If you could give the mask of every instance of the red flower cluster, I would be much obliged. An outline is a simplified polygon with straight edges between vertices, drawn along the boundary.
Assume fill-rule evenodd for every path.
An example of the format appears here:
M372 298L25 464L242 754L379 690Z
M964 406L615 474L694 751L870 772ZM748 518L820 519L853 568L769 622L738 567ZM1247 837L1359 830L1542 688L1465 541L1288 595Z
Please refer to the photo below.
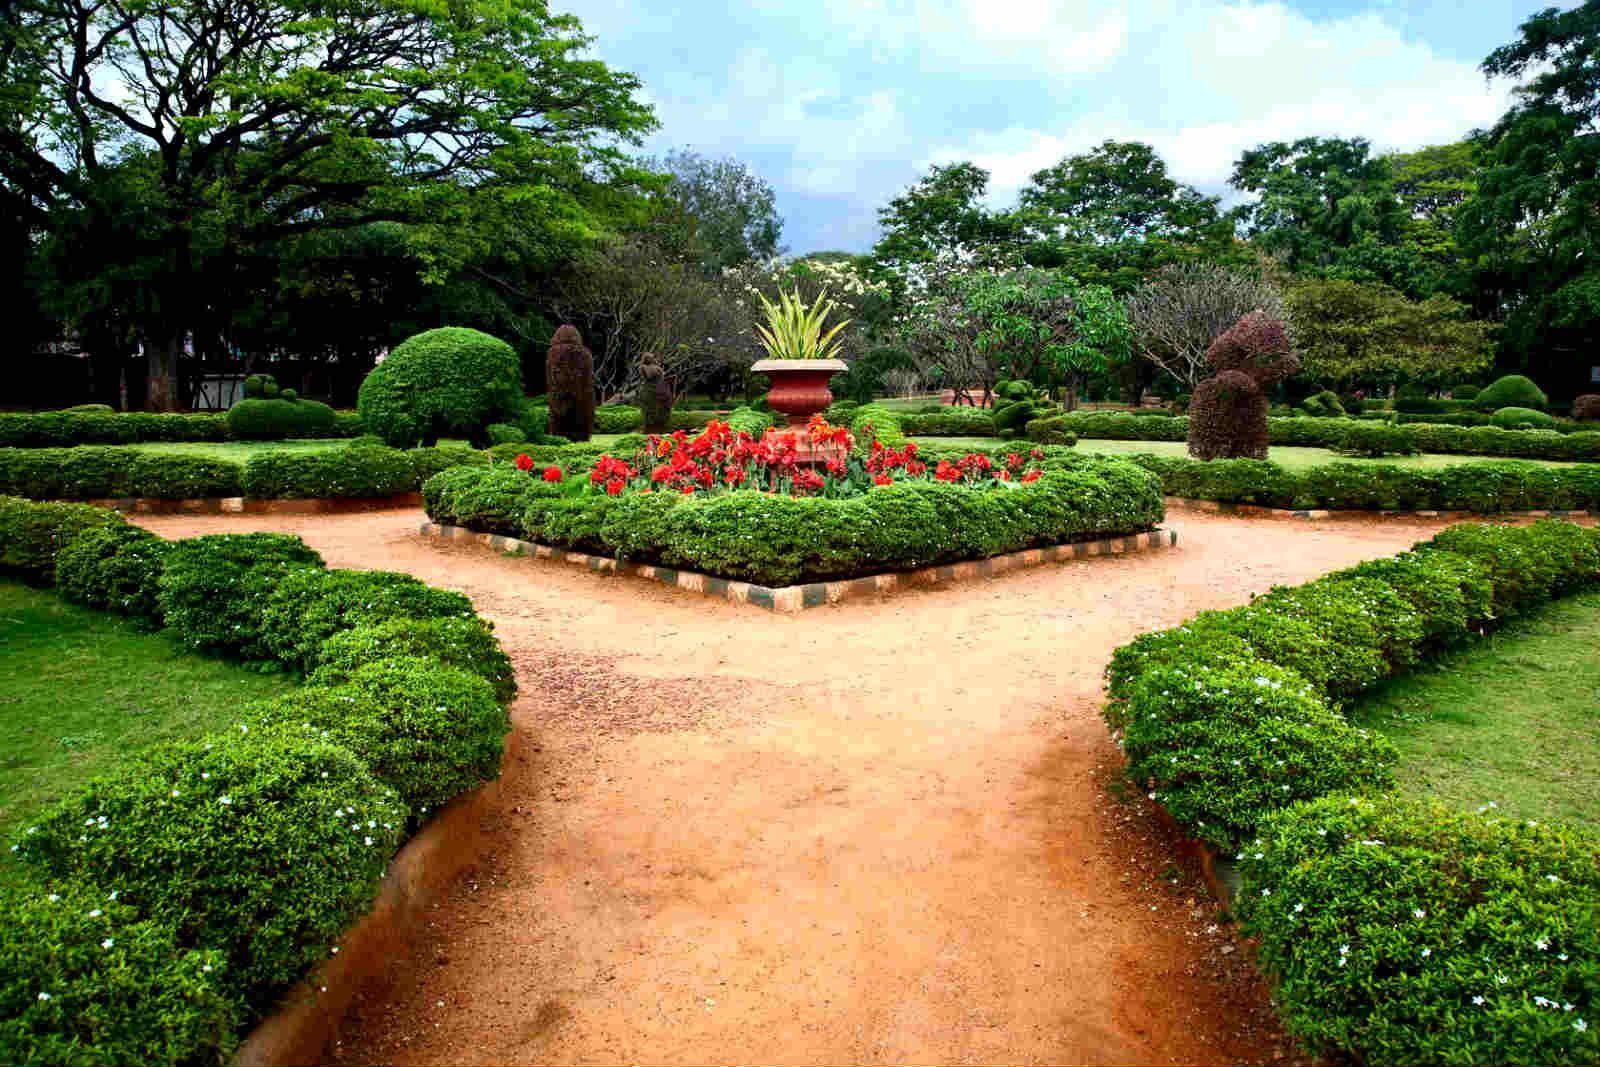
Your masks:
M866 464L867 472L876 476L881 474L886 475L895 470L903 470L909 477L919 477L926 472L926 464L917 459L918 447L915 442L907 442L902 449L896 450L888 448L875 439L872 444L871 455ZM875 477L875 484L888 484L888 481L880 481Z
M556 465L550 465L545 468L542 473L543 482L561 482L564 476L561 468Z
M524 452L515 457L514 463L518 470L526 472L531 470L535 464L532 458Z
M808 424L808 435L813 444L830 444L843 446L847 450L854 449L855 439L848 427L830 425L821 413L812 416Z
M623 461L607 455L599 458L590 473L590 484L596 486L603 485L608 495L619 495L636 474L636 470Z

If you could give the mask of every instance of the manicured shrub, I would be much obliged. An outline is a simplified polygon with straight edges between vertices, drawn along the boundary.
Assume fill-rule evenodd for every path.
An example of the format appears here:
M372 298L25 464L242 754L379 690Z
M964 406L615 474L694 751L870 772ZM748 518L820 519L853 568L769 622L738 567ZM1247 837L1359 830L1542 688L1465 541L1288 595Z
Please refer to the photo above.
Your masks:
M1420 552L1408 552L1386 559L1369 561L1337 573L1341 577L1360 577L1380 580L1411 604L1418 614L1425 642L1434 645L1454 643L1480 630L1493 619L1493 586L1485 570L1470 558L1443 549Z
M1556 420L1544 412L1525 407L1502 407L1492 414L1492 424L1505 429L1555 429Z
M1309 414L1315 417L1343 417L1346 413L1345 407L1337 394L1330 390L1323 390L1306 398L1302 403L1302 408Z
M427 479L444 470L460 466L487 466L490 461L487 452L459 445L447 445L407 450L406 455L411 463L415 478L414 488L419 488Z
M1456 524L1437 534L1426 546L1468 557L1485 572L1492 586L1495 615L1505 617L1545 602L1554 595L1600 579L1600 532L1562 521L1544 520L1523 528L1473 523Z
M282 397L277 399L247 399L239 402L229 409L226 416L229 436L241 440L259 440L332 435L335 424L335 415L332 408L319 402Z
M905 433L923 436L993 436L997 428L997 414L984 409L968 406L934 405L934 410L926 413L899 416ZM1006 424L1013 429L1020 428L1013 419Z
M1207 361L1215 376L1197 384L1190 407L1188 444L1190 454L1202 460L1225 458L1265 458L1268 444L1267 421L1270 389L1299 369L1299 359L1290 346L1284 322L1257 311L1248 313L1214 341L1207 352Z
M1467 402L1475 400L1481 390L1478 386L1471 384L1461 384L1451 388L1449 394L1452 400Z
M399 345L363 380L358 396L358 410L364 427L397 448L434 444L440 436L465 437L480 445L487 443L483 435L488 424L514 419L523 403L520 361L512 346L487 334L471 329L448 327L419 333Z
M492 632L490 624L480 618L418 618L401 617L363 625L333 634L322 643L317 656L319 665L307 680L313 685L337 685L348 681L351 674L362 665L382 659L420 658L472 673L490 683L499 701L509 703L518 691L512 664Z
M1595 1020L1600 1003L1600 870L1595 861L1600 842L1572 831L1457 812L1437 803L1391 798L1350 797L1342 793L1269 817L1241 859L1244 884L1234 906L1247 931L1259 937L1258 959L1272 978L1288 1029L1315 1050L1375 1065L1508 1063L1557 1065L1600 1062Z
M1191 834L1229 851L1253 837L1262 818L1294 802L1340 791L1384 788L1391 780L1396 753L1387 740L1354 727L1325 704L1312 685L1297 673L1245 654L1225 664L1204 663L1154 667L1143 672L1128 693L1123 741L1129 776L1149 789L1153 797Z
M299 498L378 498L415 491L419 483L415 464L408 453L387 447L354 444L334 450L308 453L286 452L267 452L252 456L245 464L242 481L244 495L258 499Z
M450 494L448 499L440 502L441 514L471 517L473 529L510 536L520 536L523 530L523 518L529 503L536 496L558 496L561 492L560 486L545 483L509 464L497 464L484 470L473 470L472 474L452 480L439 490Z
M0 497L0 574L9 574L38 585L54 584L58 554L77 538L93 530L126 525L121 516L109 510L88 505L64 503L36 503L13 497Z
M579 331L571 325L562 325L555 331L546 358L546 389L549 417L547 432L579 442L587 442L596 430L595 388L592 353L584 345ZM626 432L640 428L636 424L613 432Z
M252 709L245 717L252 724L329 739L351 750L383 784L394 790L419 823L454 797L498 776L503 742L510 722L491 685L476 675L431 659L403 657L371 661L352 670L345 682L333 686L307 685Z
M1378 422L1350 421L1339 440L1337 450L1341 453L1375 458L1389 454L1410 455L1419 452L1416 432L1413 428Z
M296 536L264 533L210 535L173 542L167 552L158 590L158 603L165 622L186 646L247 659L264 659L271 653L260 641L261 616L274 585L292 568L323 565L320 556Z
M219 413L165 413L86 411L69 409L65 411L38 413L0 413L0 447L34 448L102 444L122 444L149 441L220 441L228 438L225 416Z
M1386 673L1402 669L1418 661L1423 640L1423 623L1416 609L1387 584L1374 578L1330 576L1297 586L1275 588L1257 600L1256 604L1304 620L1329 640L1370 650L1379 654ZM1374 676L1367 684L1375 684L1380 678Z
M130 757L113 772L90 781L38 822L36 831L19 838L20 857L54 876L78 879L118 893L118 901L175 930L179 947L214 950L223 955L226 979L253 1011L269 1009L275 995L327 955L347 926L368 908L405 823L406 811L346 747L295 734L250 730L161 745Z
M748 433L757 438L763 436L766 430L783 422L781 418L775 423L772 413L756 411L748 407L739 407L731 411L724 420L736 434L742 432Z
M309 672L318 665L321 643L340 631L395 618L474 618L471 602L460 593L433 588L409 575L386 571L328 570L316 565L287 569L276 577L259 613L259 640L269 656L294 670Z
M1069 447L1076 444L1078 437L1066 427L1065 416L1054 416L1045 418L1032 420L1025 424L1025 433L1029 439L1036 442Z
M7 919L0 927L0 1061L10 1064L116 1065L127 1064L222 1064L232 1049L239 1008L229 995L227 969L220 953L179 948L171 925L144 919L117 894L64 881L45 886L14 882L0 883L0 908Z
M1521 375L1508 375L1498 379L1480 391L1473 399L1474 406L1480 411L1493 412L1505 407L1523 407L1542 411L1548 407L1548 399L1543 391L1530 379Z
M877 404L866 404L855 409L851 416L849 427L856 437L858 449L869 449L874 438L887 447L899 447L904 441L904 430L896 413Z
M64 599L92 608L112 611L126 616L145 629L158 629L162 621L158 598L159 581L169 543L137 526L122 524L92 528L65 544L56 558L56 587Z
M1571 417L1576 420L1583 421L1591 421L1600 420L1600 394L1586 394L1575 397L1571 409Z
M611 404L595 408L593 416L593 433L612 434L637 432L642 430L644 422L643 413L638 406L627 404ZM587 440L587 437L574 437L575 440Z
M279 388L275 376L267 374L253 374L246 377L242 385L242 391L245 399L263 399L274 398L279 395Z
M529 440L528 435L519 426L507 423L495 423L489 425L486 430L486 435L489 445L523 443Z

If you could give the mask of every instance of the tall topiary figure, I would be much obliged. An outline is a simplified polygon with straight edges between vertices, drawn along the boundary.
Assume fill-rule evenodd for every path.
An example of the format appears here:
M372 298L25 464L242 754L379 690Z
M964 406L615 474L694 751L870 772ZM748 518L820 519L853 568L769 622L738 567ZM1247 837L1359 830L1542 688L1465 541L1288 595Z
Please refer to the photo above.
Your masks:
M466 437L480 447L488 446L487 427L492 423L513 421L524 400L518 355L508 344L480 331L464 328L440 328L415 335L396 347L363 381L358 398L358 410L367 433L379 435L392 447L432 446L440 436Z
M1299 369L1299 358L1293 353L1284 322L1259 310L1248 313L1214 341L1207 352L1207 360L1215 375L1197 384L1189 410L1188 449L1192 456L1205 460L1221 458L1267 458L1269 395L1273 387Z
M643 415L643 431L648 434L663 434L668 431L674 398L672 389L665 376L665 371L659 356L646 352L641 358L640 375L641 379L637 394L637 403Z
M584 345L579 331L571 325L563 325L556 330L549 349L546 364L546 383L549 407L548 432L576 441L588 441L593 434L595 405L593 359L592 353Z

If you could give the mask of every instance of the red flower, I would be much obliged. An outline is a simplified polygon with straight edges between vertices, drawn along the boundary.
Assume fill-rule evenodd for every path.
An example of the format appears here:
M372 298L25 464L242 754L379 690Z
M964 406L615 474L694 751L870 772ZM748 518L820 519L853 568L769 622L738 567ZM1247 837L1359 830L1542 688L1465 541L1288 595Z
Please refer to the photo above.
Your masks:
M873 481L875 485L880 486L889 485L893 484L894 480L890 475L880 473L874 476Z
M1030 483L1038 480L1042 473L1039 469L1033 469L1024 474L1020 480L1025 483Z
M528 455L524 453L518 455L515 459L515 466L520 470L526 472L531 470L534 465L534 460Z
M684 495L691 495L696 491L694 484L685 484L680 487L680 492Z
M835 477L843 477L847 469L844 461L837 458L827 460L826 467L829 474Z
M543 480L546 482L559 482L563 480L563 473L560 467L556 465L552 465L545 468L542 473Z
M1009 453L1006 458L1006 464L1009 469L1014 471L1020 468L1024 465L1025 461L1023 457L1015 453Z
M728 467L724 473L724 481L731 486L737 486L743 483L746 479L746 475L744 469L740 467Z
M623 481L614 479L606 483L606 491L609 496L617 496L623 491L624 485Z
M944 482L958 482L961 478L961 471L947 461L940 460L935 471L935 479Z

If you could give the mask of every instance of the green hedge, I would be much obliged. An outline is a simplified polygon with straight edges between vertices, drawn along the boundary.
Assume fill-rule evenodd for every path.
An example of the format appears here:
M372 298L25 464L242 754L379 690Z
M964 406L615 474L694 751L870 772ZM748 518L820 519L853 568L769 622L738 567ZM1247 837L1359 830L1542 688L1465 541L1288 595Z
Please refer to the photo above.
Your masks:
M992 413L984 409L967 406L943 406L937 412L899 415L902 431L908 434L924 436L993 436L996 431L995 419Z
M527 403L522 388L519 357L509 344L472 328L448 327L422 332L401 343L364 378L358 394L358 410L367 432L378 435L395 448L433 444L441 436L465 437L486 445L485 428L492 423L515 421Z
M643 424L643 415L641 409L635 405L627 404L612 404L598 406L595 411L594 433L618 434L641 431Z
M315 685L336 685L348 680L352 673L368 662L405 657L421 658L475 674L490 683L501 703L509 703L518 692L513 667L487 623L475 616L471 618L392 618L336 633L323 642L318 654L319 665L307 681Z
M390 447L354 445L324 452L267 452L253 456L245 463L241 486L244 496L259 499L290 498L381 498L415 491L419 483L417 467L410 454Z
M335 429L336 417L332 408L319 402L300 399L243 399L228 410L226 417L229 436L239 440L265 440L330 436Z
M35 448L125 444L147 442L220 442L239 436L230 432L227 413L155 413L68 409L64 411L33 413L0 413L0 448ZM356 437L364 431L358 414L354 412L333 412L331 420L319 413L310 418L316 424L297 428L287 426L283 437Z
M292 569L323 565L320 555L295 536L267 533L206 535L175 542L167 550L158 584L158 604L165 623L186 646L252 660L269 659L271 653L262 643L262 613L277 581Z
M908 481L847 499L801 498L747 491L690 499L634 494L618 497L559 494L533 476L498 469L446 471L424 486L424 504L434 521L505 533L521 505L521 535L533 541L610 555L615 554L771 586L917 568L991 556L1039 545L1127 534L1151 528L1164 517L1157 481L1124 460L1072 456L1068 453L1045 462L1046 474L1034 483L975 487Z
M92 531L126 525L121 516L107 510L87 505L64 503L37 504L15 497L0 496L0 575L12 575L34 584L49 585L55 581L57 554L76 539Z
M144 629L158 629L162 623L158 594L168 542L139 527L125 524L114 524L88 530L61 547L56 556L56 587L62 598L95 609L111 611L128 617Z
M1521 375L1508 375L1494 381L1479 392L1473 399L1472 404L1481 411L1494 412L1506 407L1518 407L1542 410L1548 407L1548 397L1531 379Z
M470 600L460 593L433 588L409 575L384 571L330 570L315 566L292 567L276 575L254 621L259 628L260 643L274 661L306 674L320 665L320 647L326 639L342 631L398 617L415 619L475 617Z
M1262 962L1278 981L1278 999L1291 1029L1317 1047L1371 1063L1585 1062L1595 1046L1558 1006L1572 1001L1593 1013L1599 958L1597 843L1547 830L1538 836L1412 802L1363 799L1391 785L1395 750L1345 719L1340 704L1507 616L1600 580L1600 531L1545 520L1525 528L1462 523L1392 560L1370 562L1297 587L1275 590L1242 608L1203 614L1174 629L1146 634L1117 650L1108 668L1107 722L1121 735L1129 776L1192 835L1240 855L1246 880L1237 905L1252 931L1262 935ZM1463 1027L1452 1020L1487 1015L1495 1020Z

